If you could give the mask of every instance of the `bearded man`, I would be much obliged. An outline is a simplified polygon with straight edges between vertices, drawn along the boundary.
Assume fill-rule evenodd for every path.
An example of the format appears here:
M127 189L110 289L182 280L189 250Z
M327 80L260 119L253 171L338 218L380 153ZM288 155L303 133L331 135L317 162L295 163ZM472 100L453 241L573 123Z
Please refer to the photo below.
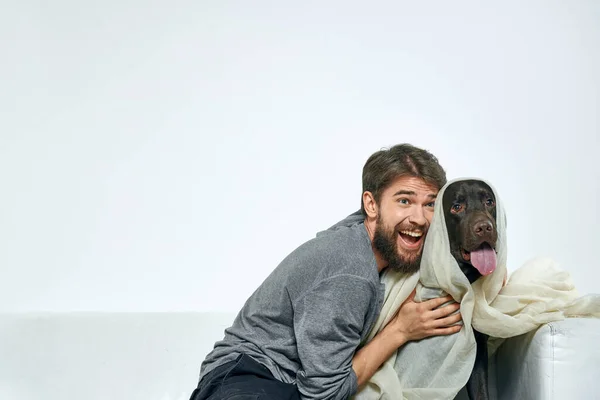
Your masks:
M361 210L303 244L286 257L248 299L221 341L217 342L201 365L199 383L190 400L240 399L347 399L366 383L389 356L407 342L431 336L452 334L460 331L460 325L452 325L460 320L457 303L437 308L450 300L449 296L416 304L411 295L383 330L366 344L366 338L380 312L385 290L379 279L381 270L392 268L409 275L418 271L425 237L432 217L437 193L446 182L445 172L434 156L427 151L408 144L401 144L377 152L370 156L363 168Z

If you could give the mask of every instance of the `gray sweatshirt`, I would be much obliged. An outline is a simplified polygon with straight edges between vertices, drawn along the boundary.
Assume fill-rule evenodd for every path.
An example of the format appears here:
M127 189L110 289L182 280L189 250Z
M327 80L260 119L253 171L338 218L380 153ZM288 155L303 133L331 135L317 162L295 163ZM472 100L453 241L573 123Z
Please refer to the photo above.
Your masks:
M347 399L357 391L357 378L352 368L352 358L356 351L364 342L382 307L385 287L380 282L376 263L369 238L360 211L355 213L300 246L284 259L248 299L221 341L217 342L202 364L200 378L217 366L234 359L242 352L250 356L268 368L276 379L296 385L303 399Z

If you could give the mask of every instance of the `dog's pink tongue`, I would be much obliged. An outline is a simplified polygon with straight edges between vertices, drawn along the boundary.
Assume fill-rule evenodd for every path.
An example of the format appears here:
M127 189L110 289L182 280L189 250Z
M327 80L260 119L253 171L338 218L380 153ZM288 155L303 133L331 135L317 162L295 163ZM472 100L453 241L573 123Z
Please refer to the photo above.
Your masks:
M473 251L470 253L471 261L472 265L484 276L488 275L494 271L496 267L496 254L494 250L487 243L483 243L478 249Z

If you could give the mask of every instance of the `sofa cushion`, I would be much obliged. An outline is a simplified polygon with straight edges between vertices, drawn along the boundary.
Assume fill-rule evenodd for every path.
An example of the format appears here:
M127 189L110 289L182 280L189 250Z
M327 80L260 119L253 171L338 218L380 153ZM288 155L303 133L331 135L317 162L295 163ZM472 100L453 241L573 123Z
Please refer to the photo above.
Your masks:
M565 320L544 325L536 331L507 340L498 350L496 361L498 365L497 376L498 399L502 400L517 399L523 400L586 399L598 398L600 391L600 319L586 318L570 318Z

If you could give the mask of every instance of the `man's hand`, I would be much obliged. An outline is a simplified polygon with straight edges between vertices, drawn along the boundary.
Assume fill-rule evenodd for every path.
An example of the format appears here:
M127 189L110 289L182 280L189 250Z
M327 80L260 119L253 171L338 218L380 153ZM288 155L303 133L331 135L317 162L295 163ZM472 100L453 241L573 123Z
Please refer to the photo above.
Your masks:
M454 303L438 308L443 304L453 300L450 295L441 298L437 298L418 303L413 300L417 291L413 291L400 307L395 317L394 317L383 330L389 330L392 335L398 338L399 343L403 344L409 341L418 340L431 336L452 334L460 331L462 325L450 326L462 320L460 313L450 315L460 309L460 303Z
M359 387L366 383L383 363L400 347L409 341L416 340L431 336L452 334L460 331L463 325L449 326L461 320L460 313L450 315L459 309L460 305L456 303L447 305L436 310L441 305L452 300L451 296L433 299L420 303L414 302L415 291L413 291L400 307L393 319L368 343L355 354L352 362L352 366L357 377Z

